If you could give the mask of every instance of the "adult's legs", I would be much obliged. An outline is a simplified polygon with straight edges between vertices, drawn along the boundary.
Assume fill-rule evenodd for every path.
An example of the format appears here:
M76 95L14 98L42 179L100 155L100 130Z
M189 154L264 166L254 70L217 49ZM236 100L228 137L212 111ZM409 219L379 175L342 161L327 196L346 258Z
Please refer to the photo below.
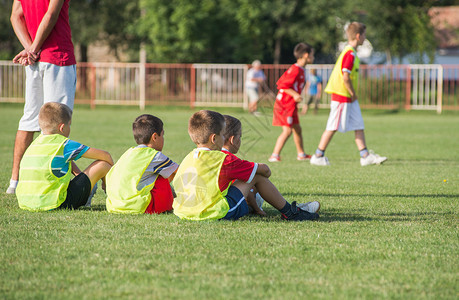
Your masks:
M314 113L316 116L318 112L318 108L320 100L320 98L319 97L315 97L314 102Z
M20 163L25 152L28 147L29 147L33 140L34 132L33 132L18 130L16 136L13 153L13 163L11 179L17 181L19 177L19 171Z
M14 193L19 175L20 163L25 152L32 142L33 140L34 132L40 131L38 120L39 111L43 103L43 74L40 69L40 63L29 66L25 67L26 77L25 102L24 107L24 112L19 122L18 130L16 134L13 153L13 161L10 185L6 193Z
M257 103L255 100L254 102L250 102L249 105L249 112L252 113L256 111L257 111Z

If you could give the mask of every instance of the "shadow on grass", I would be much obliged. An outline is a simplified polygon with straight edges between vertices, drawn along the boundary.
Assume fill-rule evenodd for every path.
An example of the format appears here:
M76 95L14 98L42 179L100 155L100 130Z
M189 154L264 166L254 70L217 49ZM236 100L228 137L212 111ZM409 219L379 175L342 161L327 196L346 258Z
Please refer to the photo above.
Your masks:
M385 213L367 212L362 212L361 214L358 212L344 212L340 210L332 208L326 208L321 215L319 221L328 222L352 222L371 221L394 222L401 222L428 221L451 218L454 218L454 212L389 212ZM370 217L369 214L373 214Z
M106 205L101 204L97 204L95 205L91 205L91 207L80 207L79 210L97 211L106 211Z
M383 222L413 222L451 219L452 221L455 217L455 212L394 212L380 213L368 211L356 212L351 212L333 208L327 208L319 211L320 219L316 222L372 222L376 221ZM280 218L280 213L275 209L271 207L263 208L267 214L267 217L260 217L255 215L251 215L247 218L267 222L275 221L276 218Z
M312 197L310 196L319 197L333 197L337 198L350 197L377 197L400 198L459 198L459 194L342 194L334 193L336 194L330 193L295 193L287 192L282 194L287 198L291 196L304 197Z

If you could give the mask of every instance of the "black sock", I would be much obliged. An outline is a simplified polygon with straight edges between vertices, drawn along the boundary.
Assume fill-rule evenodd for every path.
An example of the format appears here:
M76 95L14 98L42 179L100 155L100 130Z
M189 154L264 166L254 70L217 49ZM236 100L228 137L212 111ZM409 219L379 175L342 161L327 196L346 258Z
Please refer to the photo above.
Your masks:
M281 209L279 211L288 218L289 217L293 214L292 210L291 209L291 205L290 203L286 201L286 202L285 206Z

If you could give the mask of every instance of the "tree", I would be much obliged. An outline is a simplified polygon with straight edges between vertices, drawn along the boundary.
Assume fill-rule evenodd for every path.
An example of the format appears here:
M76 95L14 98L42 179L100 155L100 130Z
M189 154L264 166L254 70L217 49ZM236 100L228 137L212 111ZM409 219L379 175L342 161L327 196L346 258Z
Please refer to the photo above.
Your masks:
M79 47L81 55L81 61L87 61L87 49L90 44L96 41L105 41L108 45L116 57L120 48L128 51L137 52L140 41L134 30L135 20L139 17L140 13L137 1L109 0L80 0L70 2L70 20L72 32L72 36L75 46Z
M145 13L137 24L138 31L145 42L149 60L156 62L234 62L233 53L238 45L239 36L234 21L232 8L234 4L227 0L173 0L169 1L155 0L142 0L140 6Z
M12 60L14 56L22 50L23 48L16 36L10 22L11 11L13 2L10 0L0 0L0 5L3 9L0 9L0 60Z
M334 16L340 14L343 16L349 15L344 8L342 1L331 0L327 1L323 0L307 1L308 0L287 1L283 0L263 1L239 0L239 9L236 16L240 26L241 31L247 34L251 32L254 36L253 40L262 41L260 48L269 50L271 54L271 61L274 63L283 63L290 62L294 59L292 54L294 46L299 42L306 42L312 45L318 54L318 61L326 61L328 56L323 54L333 52L337 43L341 36L339 24L341 19ZM267 58L266 52L264 57Z
M432 62L436 46L433 30L427 11L435 2L431 0L375 0L366 2L362 5L367 12L365 19L366 19L368 35L372 41L374 47L385 51L389 63L391 63L391 56L394 55L398 57L399 61L408 54L415 54L417 58L417 62L423 62L423 57L426 53Z
M292 62L293 58L292 51L295 44L302 41L307 41L319 50L329 51L335 48L336 42L340 35L340 29L336 25L336 18L331 16L342 8L341 1L335 0L297 0L293 1L279 0L191 0L173 0L168 2L159 0L144 0L139 4L146 14L135 24L147 47L150 61L167 62L247 62L257 58L267 62L281 63Z

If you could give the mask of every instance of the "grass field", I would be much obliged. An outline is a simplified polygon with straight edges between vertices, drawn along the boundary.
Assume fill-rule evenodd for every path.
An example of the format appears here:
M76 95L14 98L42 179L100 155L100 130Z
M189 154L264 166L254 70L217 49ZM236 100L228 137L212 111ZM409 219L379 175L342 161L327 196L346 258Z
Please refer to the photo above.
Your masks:
M280 213L266 205L267 219L251 216L235 222L182 222L172 214L129 216L107 214L104 193L99 190L90 209L36 213L19 210L15 196L4 194L9 180L14 136L22 110L22 105L0 104L1 135L0 142L0 299L82 299L113 298L182 299L368 299L379 298L402 299L459 299L459 237L458 232L459 200L459 113L448 113L439 116L432 112L402 112L364 111L368 147L390 158L383 166L361 167L352 133L336 135L326 153L333 165L325 168L312 166L307 162L297 162L293 142L289 140L282 154L283 163L270 164L273 174L271 179L288 200L301 202L318 200L322 202L321 217L317 222L292 223L280 221ZM133 143L130 125L139 112L136 108L98 108L94 111L76 106L70 138L90 146L110 151L115 160ZM266 163L280 130L269 125L271 117L253 118L239 110L219 110L240 118L243 123L243 143L240 156L249 160ZM145 111L160 117L165 123L165 154L178 162L194 147L186 132L188 118L192 112L184 108L150 108ZM327 118L327 111L323 110L317 116L309 115L301 119L307 152L315 150ZM82 159L76 163L84 167L89 161Z

